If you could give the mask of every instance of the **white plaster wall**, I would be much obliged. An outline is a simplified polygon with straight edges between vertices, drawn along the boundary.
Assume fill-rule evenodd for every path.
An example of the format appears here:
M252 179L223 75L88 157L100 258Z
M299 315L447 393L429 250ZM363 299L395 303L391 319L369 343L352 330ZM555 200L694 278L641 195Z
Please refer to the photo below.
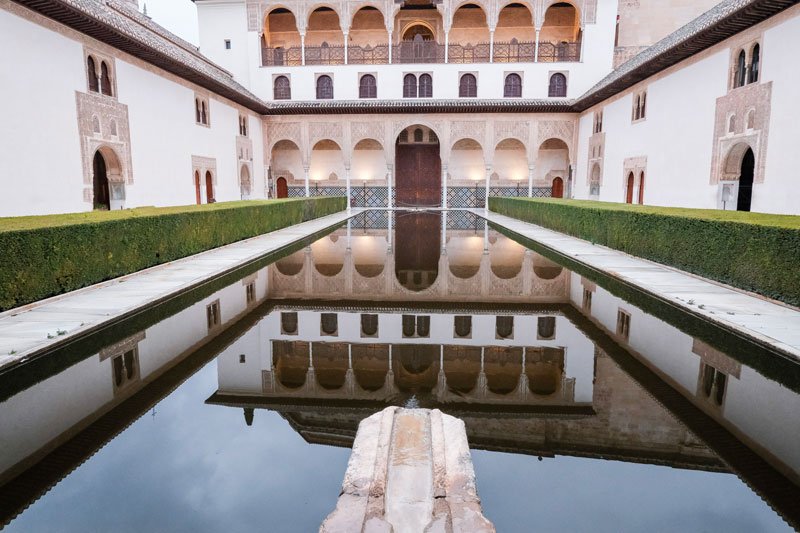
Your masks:
M200 43L200 51L213 62L230 72L239 83L245 86L250 86L250 72L248 64L250 60L250 50L247 37L247 16L245 2L241 0L209 0L196 3L197 7ZM225 49L225 39L231 40L231 50ZM260 49L254 60L260 62Z
M5 192L0 197L0 217L87 210L91 206L83 201L83 172L77 122L76 91L87 91L82 45L4 10L0 10L0 63L3 67L0 130L0 185ZM33 68L44 64L47 68Z

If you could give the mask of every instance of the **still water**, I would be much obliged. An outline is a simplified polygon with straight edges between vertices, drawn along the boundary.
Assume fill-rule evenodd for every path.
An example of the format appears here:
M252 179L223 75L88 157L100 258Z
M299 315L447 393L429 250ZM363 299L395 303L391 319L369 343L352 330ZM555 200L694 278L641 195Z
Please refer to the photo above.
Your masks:
M596 272L584 272L531 242L520 243L471 214L367 212L329 234L212 283L0 377L0 511L6 531L85 531L313 532L335 505L359 420L389 405L436 407L465 421L485 514L500 531L789 531L800 523L800 371L797 364L657 302Z

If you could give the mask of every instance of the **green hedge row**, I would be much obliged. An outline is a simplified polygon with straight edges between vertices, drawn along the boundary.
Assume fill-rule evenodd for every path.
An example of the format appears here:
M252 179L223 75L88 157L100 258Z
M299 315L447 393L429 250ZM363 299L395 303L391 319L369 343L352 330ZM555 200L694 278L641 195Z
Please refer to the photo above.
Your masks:
M235 202L163 208L151 208L30 217L0 218L0 248L4 254L0 268L0 310L5 310L224 245L344 210L346 206L344 197L322 197L303 199Z
M490 198L489 204L491 211L529 222L709 278L795 305L800 305L800 217L714 210L684 209L572 200L512 198Z

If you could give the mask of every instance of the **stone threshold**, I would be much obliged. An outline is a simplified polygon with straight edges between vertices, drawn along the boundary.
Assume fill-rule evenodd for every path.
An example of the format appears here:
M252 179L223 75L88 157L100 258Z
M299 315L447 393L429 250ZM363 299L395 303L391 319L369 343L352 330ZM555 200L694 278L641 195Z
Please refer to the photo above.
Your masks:
M216 248L177 260L36 302L0 313L0 371L9 369L45 352L66 344L143 310L148 307L184 293L204 283L217 278L310 236L339 225L363 210L354 209L326 216Z
M690 314L701 318L800 361L800 311L781 303L664 265L637 257L533 224L481 209L471 209L473 213L514 233L535 241L557 253L637 288L650 295L667 302Z

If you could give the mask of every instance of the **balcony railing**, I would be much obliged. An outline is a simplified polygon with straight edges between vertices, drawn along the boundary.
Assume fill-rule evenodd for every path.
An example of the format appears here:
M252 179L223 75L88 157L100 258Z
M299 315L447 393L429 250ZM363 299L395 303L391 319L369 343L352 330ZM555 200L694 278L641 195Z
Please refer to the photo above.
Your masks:
M389 45L383 44L372 46L348 45L346 55L344 46L305 46L305 65L337 65L352 64L375 65L382 64L445 63L445 53L449 63L461 64L472 63L490 63L490 56L495 63L570 62L580 62L581 42L561 43L539 42L537 58L535 42L495 42L492 47L489 43L483 43L463 45L451 42L447 47L434 41L404 41L391 47L391 61ZM298 66L303 64L303 51L300 47L280 48L262 47L262 66Z

